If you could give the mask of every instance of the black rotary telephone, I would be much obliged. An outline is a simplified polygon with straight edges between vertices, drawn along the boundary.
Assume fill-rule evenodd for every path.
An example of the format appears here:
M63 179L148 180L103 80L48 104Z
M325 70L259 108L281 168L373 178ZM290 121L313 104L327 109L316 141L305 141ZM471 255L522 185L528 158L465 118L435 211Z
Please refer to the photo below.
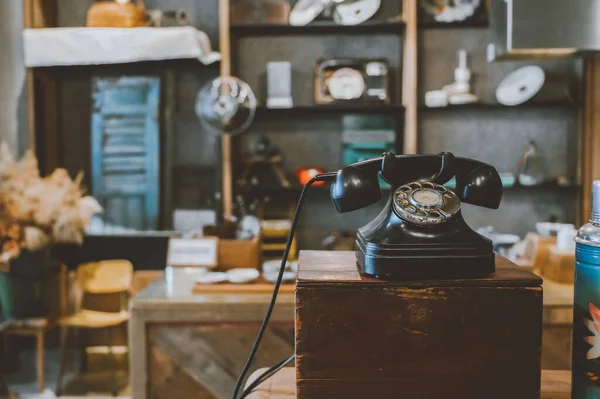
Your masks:
M494 209L499 207L503 191L501 180L495 168L479 161L457 157L448 152L437 155L395 155L387 152L381 157L353 164L336 172L317 175L306 184L300 196L271 301L253 347L232 394L232 399L243 399L257 386L294 359L293 355L272 367L261 375L238 396L272 314L298 220L308 187L318 181L331 182L331 198L338 212L343 213L350 212L375 203L382 198L378 180L379 174L391 185L392 190L386 206L374 220L358 230L356 242L358 247L356 254L358 263L364 274L380 279L391 280L471 278L484 276L495 272L495 259L492 243L471 229L463 219L460 210L461 202ZM451 190L442 185L456 179L456 188Z
M471 229L463 219L460 210L461 202L494 209L499 207L503 191L501 180L495 168L479 161L457 157L448 152L437 155L395 155L389 152L379 158L357 163L341 169L337 174L331 188L331 197L338 212L343 213L353 211L377 202L382 198L378 180L379 171L392 188L390 197L383 211L371 222L357 231L357 260L364 274L377 278L391 280L481 277L495 271L495 260L492 243ZM455 190L444 187L453 177L457 181Z

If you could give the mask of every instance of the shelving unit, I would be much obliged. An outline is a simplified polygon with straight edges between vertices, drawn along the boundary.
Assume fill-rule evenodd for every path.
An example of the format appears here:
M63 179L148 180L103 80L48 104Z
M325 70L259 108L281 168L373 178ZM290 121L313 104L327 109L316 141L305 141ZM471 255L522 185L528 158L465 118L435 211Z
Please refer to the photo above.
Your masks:
M500 172L514 171L521 159L524 148L530 139L536 142L544 174L549 178L566 174L571 181L563 186L552 180L533 186L512 185L504 187L505 195L501 209L496 212L483 214L479 210L473 211L470 222L474 228L489 224L504 232L522 235L539 221L555 216L562 221L572 223L576 220L577 197L583 189L576 170L578 161L576 137L577 116L582 100L571 101L567 99L550 100L538 97L518 106L507 106L497 103L495 95L496 84L511 71L528 63L536 64L536 60L526 60L520 64L488 63L485 56L487 44L492 40L493 33L488 30L489 22L483 12L477 12L474 17L462 22L443 23L425 19L420 9L419 29L422 40L420 47L421 87L420 97L422 102L426 91L437 89L453 81L453 72L457 62L456 53L461 49L467 50L472 74L472 91L482 99L480 103L430 108L421 103L419 107L420 138L423 152L448 151L489 162L497 166ZM578 75L572 66L547 62L541 65L550 76L569 73ZM506 214L522 216L511 220ZM554 88L550 86L545 94L550 94ZM563 94L556 90L557 97Z
M324 56L338 57L349 56L359 57L364 55L346 50L337 51L332 49L323 53L327 46L326 41L331 37L343 38L349 36L347 43L354 42L354 36L364 41L367 46L374 41L372 36L399 37L399 39L389 39L386 46L379 50L372 45L370 49L379 51L379 57L387 57L386 51L390 51L389 40L399 40L400 46L392 51L402 55L393 67L393 82L390 88L393 99L392 104L312 104L312 99L308 99L305 91L300 100L294 98L295 105L288 109L272 109L260 105L255 113L257 121L268 120L278 120L280 125L287 119L305 122L314 116L318 116L320 121L335 121L346 115L380 115L395 118L397 147L407 153L416 153L416 118L417 114L416 91L416 39L416 28L417 20L415 0L403 0L401 17L384 17L380 20L371 20L359 25L349 26L338 25L333 22L318 21L304 26L294 26L283 24L231 24L229 18L230 2L236 0L219 0L220 8L220 48L223 58L221 65L221 74L237 76L248 82L256 92L256 85L264 85L265 63L272 60L290 60L296 68L296 63L304 62L301 73L303 84L311 84L309 74L318 58ZM222 173L223 197L223 207L225 218L232 213L232 177L235 167L232 163L235 138L225 137L223 141ZM245 63L243 58L239 53L238 40L265 40L271 37L275 40L267 44L275 49L258 61L246 58L251 67ZM291 60L287 56L288 46L303 45L300 51L305 59L301 60ZM313 51L307 41L314 40L329 34ZM247 75L252 75L251 82L246 79ZM259 102L264 99L259 95ZM307 63L311 64L307 70ZM260 79L255 78L258 73Z

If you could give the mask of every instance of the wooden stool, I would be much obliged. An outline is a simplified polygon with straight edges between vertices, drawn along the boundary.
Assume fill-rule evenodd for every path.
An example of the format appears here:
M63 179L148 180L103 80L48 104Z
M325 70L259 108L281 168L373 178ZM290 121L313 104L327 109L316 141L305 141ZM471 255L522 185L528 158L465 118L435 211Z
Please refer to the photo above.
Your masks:
M77 268L77 282L84 294L120 294L121 300L121 307L119 312L101 312L81 308L82 298L78 298L77 310L74 314L61 318L58 323L61 328L61 337L60 341L61 349L59 372L56 392L56 396L62 396L62 382L66 367L66 351L68 342L69 330L76 329L103 329L106 333L106 343L108 347L112 383L111 390L112 396L117 396L116 365L115 355L113 349L113 339L112 332L114 327L121 326L129 320L129 314L127 310L127 295L131 289L133 276L133 265L128 260L108 260L98 262L83 264Z
M10 328L6 330L6 335L29 336L35 337L36 341L36 369L38 384L38 389L41 394L45 391L45 333L55 327L55 323L48 319L42 318L37 318L35 319L27 319L15 321L15 322ZM6 345L6 350L8 350L8 345Z

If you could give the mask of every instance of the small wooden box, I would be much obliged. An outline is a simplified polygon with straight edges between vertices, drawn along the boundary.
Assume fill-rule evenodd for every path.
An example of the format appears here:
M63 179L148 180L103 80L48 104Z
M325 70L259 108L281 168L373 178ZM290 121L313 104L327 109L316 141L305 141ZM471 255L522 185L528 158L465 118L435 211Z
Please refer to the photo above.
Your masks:
M224 271L236 268L251 268L260 269L260 239L257 237L249 240L239 240L219 239L218 256L219 270Z
M298 399L342 398L347 399L381 398L442 399L454 398L469 399L539 399L542 316L542 279L497 255L496 273L486 278L440 281L391 282L366 278L358 273L354 252L303 251L300 256L296 295L296 362Z
M561 251L555 246L549 246L549 255L544 270L543 277L562 284L574 284L575 264L575 251Z

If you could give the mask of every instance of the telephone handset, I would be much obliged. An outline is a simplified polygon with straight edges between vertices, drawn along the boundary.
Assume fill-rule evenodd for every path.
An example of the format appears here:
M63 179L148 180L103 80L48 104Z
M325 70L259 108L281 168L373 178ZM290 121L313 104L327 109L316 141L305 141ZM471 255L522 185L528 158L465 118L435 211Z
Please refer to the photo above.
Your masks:
M499 208L503 190L501 180L495 168L480 161L457 157L448 152L437 155L395 155L389 152L378 158L357 163L341 169L337 174L331 186L331 198L338 212L342 213L354 211L381 200L381 192L378 181L379 174L392 186L391 194L383 211L371 222L357 231L357 260L364 274L377 278L390 280L463 278L484 276L495 271L495 260L492 243L472 230L463 219L460 210L461 202L493 209ZM452 190L443 186L454 177L456 181L456 188Z

